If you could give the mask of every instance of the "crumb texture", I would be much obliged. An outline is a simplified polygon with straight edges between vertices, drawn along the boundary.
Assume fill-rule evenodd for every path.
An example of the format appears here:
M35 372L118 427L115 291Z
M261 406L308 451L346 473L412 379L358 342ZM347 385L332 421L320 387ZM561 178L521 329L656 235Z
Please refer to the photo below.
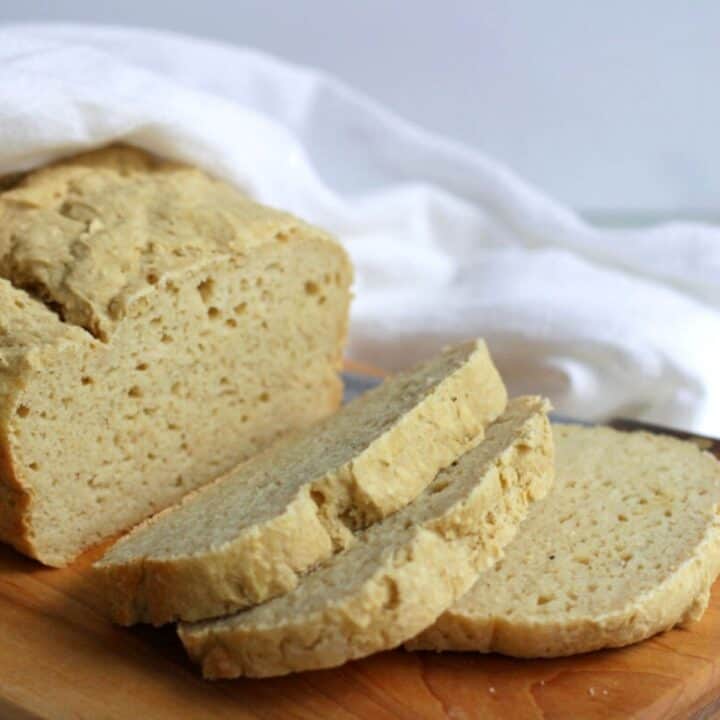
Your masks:
M690 443L647 433L623 433L610 429L555 425L554 429L556 452L556 480L550 495L534 507L502 561L483 575L470 592L409 646L414 649L475 650L522 656L560 656L633 643L674 626L700 618L707 604L710 587L720 571L720 521L717 514L720 497L720 463Z
M510 402L505 413L488 428L485 439L436 476L412 503L358 534L354 543L302 578L295 589L265 603L224 618L179 626L179 635L192 658L201 663L206 677L267 676L339 665L351 659L396 646L429 624L471 586L479 571L492 565L514 534L530 503L545 494L552 479L552 440L544 401L538 398L520 398Z
M194 620L225 614L293 589L301 574L353 542L353 532L384 518L413 500L433 479L439 470L482 439L486 426L506 408L506 391L483 341L473 341L449 348L434 358L389 379L317 425L284 438L211 485L191 495L180 504L146 522L118 542L95 567L115 620L124 624L143 621L159 624L177 619Z
M145 518L232 467L288 430L309 424L333 412L340 400L341 386L337 373L346 332L351 269L345 253L328 235L286 214L255 204L234 189L194 169L162 161L131 148L115 147L94 152L30 173L0 196L0 537L47 564L64 565L86 547Z

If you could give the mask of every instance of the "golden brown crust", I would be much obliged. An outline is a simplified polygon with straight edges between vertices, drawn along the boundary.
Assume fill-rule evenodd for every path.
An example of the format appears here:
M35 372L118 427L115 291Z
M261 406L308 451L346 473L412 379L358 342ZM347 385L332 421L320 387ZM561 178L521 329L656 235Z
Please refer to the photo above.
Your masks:
M268 241L269 231L276 239L307 231L328 241L330 236L288 214L259 205L229 185L216 181L196 168L161 160L131 147L113 146L59 162L28 174L21 182L0 194L0 274L59 312L65 321L76 325L107 342L135 302L152 291L163 278L175 276L216 258L241 258Z

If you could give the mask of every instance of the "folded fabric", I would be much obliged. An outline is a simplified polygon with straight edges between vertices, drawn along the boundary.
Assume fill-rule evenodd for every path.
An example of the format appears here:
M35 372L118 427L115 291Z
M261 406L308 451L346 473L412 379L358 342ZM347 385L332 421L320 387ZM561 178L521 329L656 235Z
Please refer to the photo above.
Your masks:
M512 394L534 392L549 395L560 412L591 420L619 414L720 434L720 228L680 222L646 229L610 230L594 228L487 157L417 129L319 72L299 68L252 51L161 32L87 26L51 25L0 27L0 174L23 170L63 155L121 139L166 156L196 164L242 187L263 202L284 207L338 234L357 264L357 283L350 342L350 356L395 370L431 353L444 343L478 335L486 337Z

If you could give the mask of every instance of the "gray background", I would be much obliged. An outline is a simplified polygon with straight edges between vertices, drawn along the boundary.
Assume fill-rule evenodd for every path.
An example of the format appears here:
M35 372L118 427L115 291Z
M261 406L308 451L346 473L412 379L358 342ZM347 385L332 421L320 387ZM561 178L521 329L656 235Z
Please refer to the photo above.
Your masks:
M654 1L579 3L568 0L520 1L399 0L323 1L203 0L199 2L171 2L167 0L76 1L0 0L0 18L4 21L62 20L157 27L188 32L258 48L297 62L324 68L418 124L489 152L556 197L598 219L609 222L672 216L720 218L720 3L711 0L688 3Z

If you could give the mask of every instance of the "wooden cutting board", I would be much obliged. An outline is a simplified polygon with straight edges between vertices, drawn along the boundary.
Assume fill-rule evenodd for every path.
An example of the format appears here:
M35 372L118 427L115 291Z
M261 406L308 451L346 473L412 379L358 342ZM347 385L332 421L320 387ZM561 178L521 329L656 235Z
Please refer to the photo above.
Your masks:
M42 567L0 544L0 718L104 719L109 718L199 720L203 718L384 719L397 718L466 720L484 718L593 720L603 718L720 718L720 582L715 585L710 605L701 622L686 630L674 630L633 647L556 660L526 661L482 655L388 652L335 669L267 680L204 681L186 658L172 628L116 628L109 623L88 574L89 563L102 552L97 548L70 567L59 571Z

